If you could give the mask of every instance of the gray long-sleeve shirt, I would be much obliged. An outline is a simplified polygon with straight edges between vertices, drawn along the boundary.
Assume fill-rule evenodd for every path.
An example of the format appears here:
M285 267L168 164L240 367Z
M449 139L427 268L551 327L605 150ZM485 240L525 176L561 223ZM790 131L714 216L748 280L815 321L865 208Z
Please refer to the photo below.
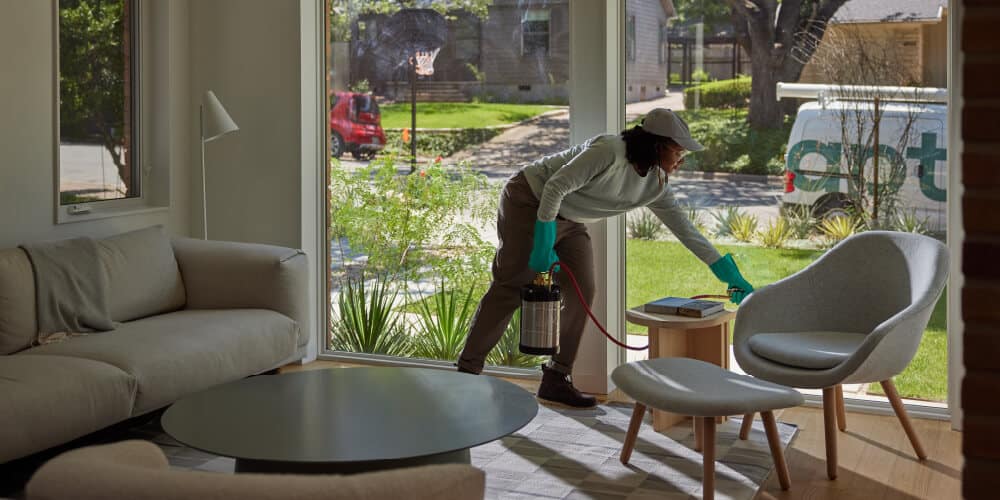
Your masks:
M655 171L642 178L626 159L624 139L615 135L601 135L564 151L544 157L521 168L540 204L536 217L543 221L552 221L558 215L575 222L588 223L619 215L632 209L647 206L691 252L709 266L720 258L720 254L702 234L693 226L667 185L661 186Z

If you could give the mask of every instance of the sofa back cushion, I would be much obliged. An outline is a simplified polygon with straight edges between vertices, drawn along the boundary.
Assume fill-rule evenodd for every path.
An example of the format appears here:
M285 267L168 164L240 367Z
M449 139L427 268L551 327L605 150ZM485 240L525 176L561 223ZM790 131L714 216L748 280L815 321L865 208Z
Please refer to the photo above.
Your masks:
M37 336L36 299L34 277L30 261L24 251L18 248L0 250L0 355L9 354L29 347Z
M107 271L109 287L109 304L112 320L122 322L172 311L184 307L186 300L184 286L169 238L160 225L113 236L98 241L102 263Z

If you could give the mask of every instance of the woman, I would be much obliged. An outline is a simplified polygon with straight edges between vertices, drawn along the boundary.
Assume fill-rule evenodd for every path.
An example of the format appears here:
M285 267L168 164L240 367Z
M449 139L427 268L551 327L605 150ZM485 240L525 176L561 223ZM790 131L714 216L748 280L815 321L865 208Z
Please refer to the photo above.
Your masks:
M458 371L478 374L482 371L487 355L500 339L514 312L520 305L520 290L540 272L545 272L557 260L569 267L575 275L589 307L595 294L593 252L585 224L621 214L635 208L647 206L677 236L684 245L711 269L717 278L738 290L731 297L737 304L754 289L741 275L731 255L722 256L690 222L667 186L667 177L681 165L686 151L699 151L704 148L691 137L686 123L670 110L659 108L648 113L640 126L622 132L620 136L602 135L562 152L542 158L524 167L507 182L501 197L497 222L499 245L492 267L493 281L478 307L463 351L458 361ZM543 369L543 378L537 394L539 398L573 407L592 407L596 398L581 393L573 385L570 377L587 316L568 278L557 271L555 281L563 288L564 304L560 319L560 350Z

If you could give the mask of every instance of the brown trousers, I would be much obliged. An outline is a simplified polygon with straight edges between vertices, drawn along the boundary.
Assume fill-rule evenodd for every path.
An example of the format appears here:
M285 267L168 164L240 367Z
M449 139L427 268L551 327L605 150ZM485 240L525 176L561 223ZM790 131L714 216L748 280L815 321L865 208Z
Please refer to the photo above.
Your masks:
M483 368L487 355L500 340L514 313L521 303L520 289L533 280L535 273L528 264L533 242L534 227L539 203L523 174L519 172L508 181L503 190L498 211L497 226L499 245L492 266L493 279L475 314L465 346L458 361L459 367L479 373ZM590 237L584 224L558 218L557 223L557 236L554 248L560 260L572 270L589 305L593 303L595 291L594 278L594 260ZM552 359L552 367L571 375L587 316L571 281L563 270L555 274L555 282L560 286L564 304L560 318L560 350Z

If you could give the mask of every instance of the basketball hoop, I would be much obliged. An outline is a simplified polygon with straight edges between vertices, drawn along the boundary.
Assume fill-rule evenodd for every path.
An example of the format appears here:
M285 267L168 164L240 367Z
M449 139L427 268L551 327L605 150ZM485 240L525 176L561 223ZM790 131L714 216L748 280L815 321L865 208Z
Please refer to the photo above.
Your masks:
M420 76L431 76L434 72L433 63L441 48L437 48L432 51L416 51L415 56L416 64L415 73Z

